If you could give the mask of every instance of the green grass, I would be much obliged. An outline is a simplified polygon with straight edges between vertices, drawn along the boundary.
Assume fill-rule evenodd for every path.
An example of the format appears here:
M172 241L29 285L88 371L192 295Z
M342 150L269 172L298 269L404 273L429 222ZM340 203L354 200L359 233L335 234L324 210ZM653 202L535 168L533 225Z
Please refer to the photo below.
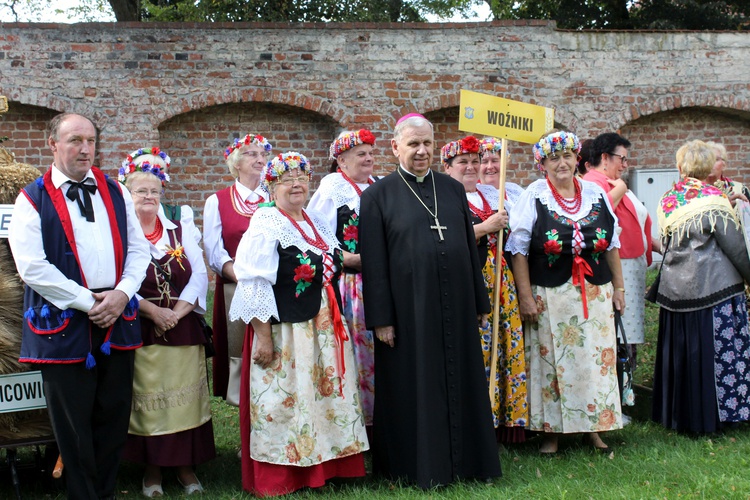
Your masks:
M505 477L489 485L469 481L430 491L425 491L369 477L357 480L338 481L316 490L304 490L289 496L300 499L453 499L616 499L707 498L750 499L750 427L744 424L721 435L710 437L691 437L680 435L648 422L635 421L623 429L602 435L614 452L607 457L581 446L579 436L568 436L561 439L559 454L552 458L538 456L539 438L533 438L526 443L498 449ZM247 499L252 497L241 489L240 462L236 455L239 444L238 410L215 398L211 400L218 458L197 468L197 472L206 489L205 499ZM658 309L647 304L647 342L639 351L640 364L635 376L639 384L650 385L656 341ZM141 466L123 463L118 480L118 498L132 499L140 498ZM37 478L26 475L22 477L24 498L64 499L66 495ZM165 472L163 483L167 499L184 497L172 472ZM13 498L9 482L4 476L0 481L0 498ZM30 461L30 452L27 448L23 454L26 461ZM649 283L656 273L650 272Z

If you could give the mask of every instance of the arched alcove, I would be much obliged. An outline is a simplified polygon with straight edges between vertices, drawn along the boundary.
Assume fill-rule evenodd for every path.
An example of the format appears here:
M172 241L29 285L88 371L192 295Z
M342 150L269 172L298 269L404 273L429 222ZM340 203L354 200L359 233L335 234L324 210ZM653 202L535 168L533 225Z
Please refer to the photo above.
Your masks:
M318 185L320 178L328 172L328 148L336 133L337 125L331 118L299 108L283 105L254 102L247 102L212 106L178 115L160 124L159 129L160 147L170 155L172 162L170 173L172 184L166 198L172 203L189 204L200 218L206 197L231 184L232 180L223 158L223 151L235 137L243 137L248 133L264 135L273 146L273 154L291 150L300 152L309 158L315 171L311 192Z
M750 113L731 109L707 107L687 107L656 113L636 119L621 128L620 133L634 144L628 156L633 159L629 168L675 168L675 154L678 148L687 141L697 139L722 143L727 149L727 164L725 175L746 183L750 181L750 173L746 167L750 162L747 151L747 138L750 134Z

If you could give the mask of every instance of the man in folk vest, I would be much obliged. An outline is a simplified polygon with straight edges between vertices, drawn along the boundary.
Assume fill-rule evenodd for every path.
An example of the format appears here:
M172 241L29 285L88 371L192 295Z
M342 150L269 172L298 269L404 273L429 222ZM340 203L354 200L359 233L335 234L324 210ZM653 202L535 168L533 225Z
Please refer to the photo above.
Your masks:
M64 464L69 498L78 499L113 498L118 467L127 435L132 394L134 350L142 344L135 297L150 261L149 248L135 214L131 197L127 190L93 166L97 133L93 123L81 115L65 113L54 117L48 126L48 143L55 161L44 175L24 188L17 198L9 231L9 240L19 274L25 283L23 336L20 361L35 364L42 373L50 418Z

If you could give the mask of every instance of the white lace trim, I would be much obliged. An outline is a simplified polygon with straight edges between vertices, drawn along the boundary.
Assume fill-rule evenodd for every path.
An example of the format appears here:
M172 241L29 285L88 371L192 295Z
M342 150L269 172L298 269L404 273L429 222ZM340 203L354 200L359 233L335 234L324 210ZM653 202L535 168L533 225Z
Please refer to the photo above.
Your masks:
M517 201L519 197L523 194L524 190L520 185L510 182L506 182L505 188L507 199L505 203L506 207L506 210L510 210Z
M510 217L511 234L506 245L506 250L514 254L528 255L528 249L530 245L532 230L537 218L536 207L536 202L538 198L547 209L576 222L581 220L589 214L593 205L603 199L606 206L615 220L615 230L608 250L620 247L618 232L619 224L606 194L603 189L594 183L580 179L582 191L582 204L580 210L575 214L571 215L564 211L555 200L553 195L547 184L546 179L539 179L531 184L522 194L513 206Z
M340 173L336 172L328 175L322 179L321 183L315 194L323 199L330 199L333 203L336 209L346 205L350 209L354 210L357 215L359 215L360 203L360 197L354 188ZM357 184L363 192L369 185L357 183Z
M494 211L498 210L499 204L499 192L494 186L483 184L477 184L477 191L481 193L485 198L488 202L492 210ZM473 200L469 200L478 207L481 208L481 202L481 201L477 195L477 200L480 204L479 206Z
M279 317L278 311L272 286L270 282L262 278L253 278L238 282L234 297L230 309L229 316L231 321L243 320L248 325L254 317L263 322L268 322L272 316L278 321Z
M284 249L294 245L302 251L323 255L324 251L309 244L287 218L274 207L260 207L251 220L249 231L254 241L265 248L254 248L250 245L246 250L248 255L264 255L270 253L276 254L276 259L266 264L276 268L265 275L274 274L278 268L278 255L275 250L278 242ZM279 321L279 317L271 280L261 277L253 277L239 281L230 309L229 316L232 321L241 319L248 324L254 318L267 323L272 316ZM329 252L339 247L335 236L323 221L323 217L316 212L306 211L311 221L329 247ZM314 238L314 233L306 221L298 221L299 226L309 237ZM257 266L262 265L258 261Z

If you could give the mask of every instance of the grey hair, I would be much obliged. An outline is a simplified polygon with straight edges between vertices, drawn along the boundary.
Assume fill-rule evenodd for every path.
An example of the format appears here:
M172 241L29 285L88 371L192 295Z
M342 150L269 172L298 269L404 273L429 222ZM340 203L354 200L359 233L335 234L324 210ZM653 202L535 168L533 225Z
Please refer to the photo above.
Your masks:
M403 132L407 128L418 128L422 127L427 124L431 129L434 134L434 129L433 125L430 121L425 118L418 116L413 116L397 124L394 130L394 139L397 143L399 141Z

